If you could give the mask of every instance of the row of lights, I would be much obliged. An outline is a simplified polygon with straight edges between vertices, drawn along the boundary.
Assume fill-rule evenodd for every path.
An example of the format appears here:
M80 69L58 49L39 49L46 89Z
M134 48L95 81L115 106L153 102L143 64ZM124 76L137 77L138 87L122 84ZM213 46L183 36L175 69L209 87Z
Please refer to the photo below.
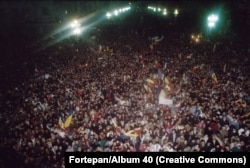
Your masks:
M70 25L71 29L72 27L72 32L74 35L78 35L81 34L82 30L82 29L81 25L79 21L75 19L75 20L72 21ZM125 12L131 9L131 7L126 7L124 8L119 9L112 11L114 12L107 12L106 16L108 19L113 16L117 16L121 13Z
M218 16L214 14L213 14L209 16L208 15L207 21L208 19L208 26L211 28L215 27L215 25L218 20Z
M71 28L73 29L73 33L77 35L81 33L81 25L78 20L74 20L71 24Z
M167 13L168 13L166 8L163 8L163 9L150 6L148 6L148 9L153 11L156 12L160 12L158 13L162 12L163 15L167 15ZM179 13L179 10L177 9L175 9L173 13L176 17Z
M131 9L130 5L129 7L122 8L118 9L115 9L115 10L111 12L107 12L106 15L107 18L109 19L114 16L118 16L118 15ZM78 20L74 20L71 24L70 26L71 26L73 34L78 35L81 33L81 25ZM163 15L167 15L168 13L168 12L166 8L162 8L164 9L154 7L148 6L148 9L153 10L155 12L162 12ZM176 17L179 13L178 9L175 9L174 12L174 14ZM210 19L215 19L213 18L212 18ZM131 4L130 2L129 5Z
M121 13L125 12L131 9L131 7L124 7L126 8L117 9L112 12L108 12L107 11L106 16L108 19L112 17L113 16L117 16Z
M200 40L202 37L202 35L191 35L191 40L195 41L196 43L200 42Z

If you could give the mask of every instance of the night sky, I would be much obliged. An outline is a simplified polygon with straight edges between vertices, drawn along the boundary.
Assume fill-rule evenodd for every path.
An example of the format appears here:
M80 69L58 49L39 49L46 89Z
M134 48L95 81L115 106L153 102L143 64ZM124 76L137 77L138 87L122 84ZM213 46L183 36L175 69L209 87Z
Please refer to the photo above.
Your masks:
M202 32L207 28L206 21L207 15L212 11L220 11L221 15L223 16L217 29L222 29L219 31L229 31L236 34L238 38L243 38L244 40L249 42L248 34L249 24L249 2L245 0L239 1L173 1L131 1L134 7L134 11L129 14L121 21L114 20L115 25L122 29L138 29L139 31L143 28L148 27L153 27L159 33L166 31L166 27L174 22L177 25L172 30L167 28L169 32L173 31L186 32ZM7 87L9 85L4 76L8 75L12 71L14 70L22 64L24 60L30 59L31 56L27 57L26 51L29 52L35 50L32 48L30 49L31 44L34 44L46 35L50 34L53 30L48 27L43 34L37 34L35 30L40 28L39 24L29 23L19 24L23 20L18 20L19 16L14 14L6 15L3 14L4 9L1 6L0 11L3 15L0 17L1 27L0 35L1 39L0 48L2 52L0 59L1 64L0 69L4 75L1 75L1 80L6 81ZM171 9L178 8L180 11L178 18L171 17L165 18L154 15L147 10L147 5L166 6ZM58 15L59 20L68 21L73 17L63 15ZM51 9L58 10L58 5L62 1L53 1ZM93 21L104 14L105 9L99 9L95 12L100 14L93 19ZM15 7L15 2L2 2L7 7L12 8L13 4ZM104 21L95 26L101 27L108 22ZM24 52L20 52L19 48L25 49L28 45L28 49ZM122 1L121 4L125 4L130 1ZM38 7L34 2L34 8ZM143 18L143 24L139 21ZM72 16L77 15L72 12ZM80 17L84 14L79 13ZM4 23L7 19L8 24ZM111 0L108 4L112 4ZM22 1L27 3L28 1ZM49 0L44 2L50 2Z

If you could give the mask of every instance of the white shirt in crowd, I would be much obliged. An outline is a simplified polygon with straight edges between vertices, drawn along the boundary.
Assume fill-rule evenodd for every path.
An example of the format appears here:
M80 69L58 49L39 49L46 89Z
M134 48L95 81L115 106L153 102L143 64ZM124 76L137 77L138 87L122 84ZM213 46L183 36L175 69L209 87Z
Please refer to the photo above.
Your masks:
M151 151L149 152L159 152L161 149L162 148L160 144L156 143L158 144L153 144L151 145L149 150Z

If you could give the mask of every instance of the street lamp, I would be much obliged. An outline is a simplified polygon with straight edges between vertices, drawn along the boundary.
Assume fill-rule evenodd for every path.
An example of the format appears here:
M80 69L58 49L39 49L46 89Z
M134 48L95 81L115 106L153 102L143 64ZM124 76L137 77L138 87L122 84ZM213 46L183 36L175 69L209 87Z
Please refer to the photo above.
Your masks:
M208 21L208 27L211 28L215 27L216 24L218 20L218 16L214 14L210 14L212 15L209 15L207 19Z
M73 31L73 32L75 35L79 35L81 33L81 29L79 28L75 28Z
M74 28L80 27L80 25L78 21L79 20L75 20L71 23L71 27Z
M177 16L179 13L178 9L175 9L174 11L174 15Z
M73 20L71 24L72 31L73 35L76 35L77 36L81 34L81 25L78 20Z
M215 28L217 23L219 19L217 15L213 14L212 14L208 16L207 19L207 25L209 29L208 30L209 35L210 34L213 28L214 29Z

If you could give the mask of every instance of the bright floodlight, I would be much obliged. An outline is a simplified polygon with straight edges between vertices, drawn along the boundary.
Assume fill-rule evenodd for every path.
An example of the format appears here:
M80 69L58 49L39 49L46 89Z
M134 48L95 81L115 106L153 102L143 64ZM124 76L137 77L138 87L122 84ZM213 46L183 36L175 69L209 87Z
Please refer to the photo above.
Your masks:
M73 31L73 32L75 35L79 35L81 32L80 28L75 28Z
M72 29L73 28L78 27L79 24L77 20L74 20L71 24Z
M215 22L208 22L208 26L211 28L215 26Z
M174 14L176 15L180 14L179 13L178 9L175 9Z
M156 9L156 8L154 8L153 10L155 13Z
M119 12L116 10L115 9L114 14L117 16Z
M106 15L107 18L109 18L113 15L108 12Z
M76 27L77 23L77 20L75 20L71 23L71 27Z
M71 24L72 29L73 28L80 27L80 25L78 21L76 20L74 20Z
M208 19L209 22L216 22L218 20L218 16L213 14L209 16Z
M214 14L210 14L212 15L209 15L207 19L208 21L208 27L212 28L215 27L216 23L218 20L218 16Z
M162 11L161 10L161 8L158 8L158 12Z

